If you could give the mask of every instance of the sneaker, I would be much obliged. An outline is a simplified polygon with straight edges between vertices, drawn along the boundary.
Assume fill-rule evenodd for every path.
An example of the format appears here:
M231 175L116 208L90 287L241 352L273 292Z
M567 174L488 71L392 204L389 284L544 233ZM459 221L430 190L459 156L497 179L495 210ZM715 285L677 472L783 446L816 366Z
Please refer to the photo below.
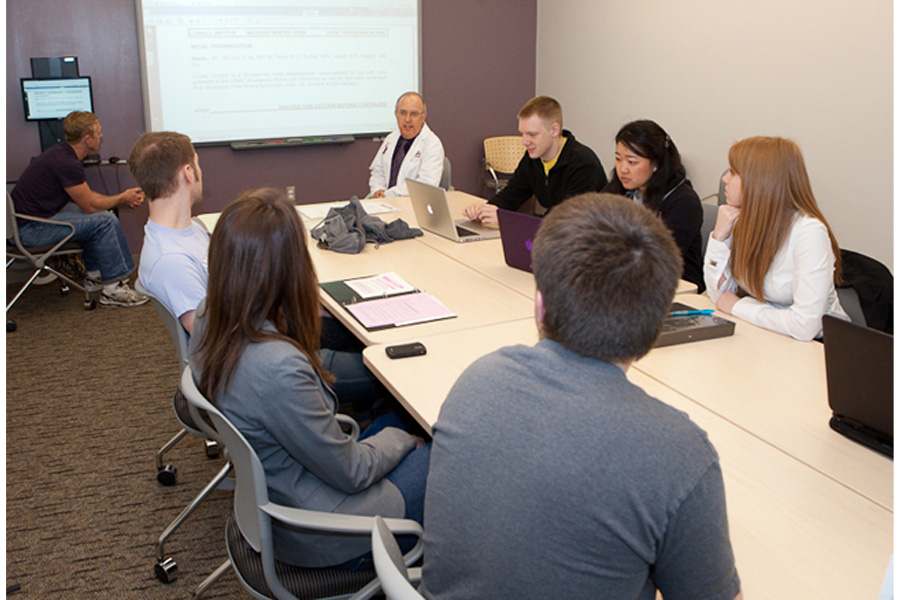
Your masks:
M149 298L136 292L124 282L120 282L111 294L104 290L101 294L99 299L100 305L111 306L115 306L130 307L142 305L148 302Z

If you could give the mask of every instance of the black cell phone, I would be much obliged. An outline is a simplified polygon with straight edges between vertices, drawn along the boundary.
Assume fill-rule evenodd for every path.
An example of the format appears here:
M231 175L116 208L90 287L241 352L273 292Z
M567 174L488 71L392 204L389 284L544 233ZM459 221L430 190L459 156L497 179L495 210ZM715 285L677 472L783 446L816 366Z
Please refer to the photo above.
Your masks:
M389 346L385 349L387 356L392 359L402 358L414 356L418 356L426 354L426 348L422 343L418 342L413 343Z

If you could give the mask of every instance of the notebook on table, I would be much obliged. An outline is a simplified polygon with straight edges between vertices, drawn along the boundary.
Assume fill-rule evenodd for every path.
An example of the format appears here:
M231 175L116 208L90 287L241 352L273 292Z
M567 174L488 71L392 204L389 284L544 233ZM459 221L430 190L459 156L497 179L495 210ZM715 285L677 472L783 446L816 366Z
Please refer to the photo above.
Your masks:
M411 200L419 227L446 238L459 242L465 242L496 238L500 237L500 231L495 228L488 227L464 218L454 221L446 193L443 188L427 184L410 179L406 179Z
M826 315L823 319L824 344L828 400L833 415L829 423L831 428L853 440L892 458L893 454L893 336L879 331Z
M497 213L505 262L511 267L532 273L531 258L533 240L542 221L541 217L502 209L498 209Z
M668 316L664 321L661 333L653 347L659 347L723 337L733 335L735 326L734 322L711 314L703 314L699 315L679 316ZM697 309L678 302L673 302L671 312L695 311Z

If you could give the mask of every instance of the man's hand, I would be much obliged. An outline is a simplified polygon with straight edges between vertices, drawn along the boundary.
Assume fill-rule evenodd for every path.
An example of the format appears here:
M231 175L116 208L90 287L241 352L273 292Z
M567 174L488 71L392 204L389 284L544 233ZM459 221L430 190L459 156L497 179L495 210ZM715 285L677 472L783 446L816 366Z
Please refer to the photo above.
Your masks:
M385 196L385 190L378 190L372 194L372 198L384 198Z
M498 221L497 212L498 208L496 205L479 203L475 203L465 208L463 212L465 217L472 221L478 221L484 224L498 225Z
M143 203L145 196L143 191L139 187L136 187L125 190L121 195L122 197L120 201L120 205L124 205L130 208L135 208Z

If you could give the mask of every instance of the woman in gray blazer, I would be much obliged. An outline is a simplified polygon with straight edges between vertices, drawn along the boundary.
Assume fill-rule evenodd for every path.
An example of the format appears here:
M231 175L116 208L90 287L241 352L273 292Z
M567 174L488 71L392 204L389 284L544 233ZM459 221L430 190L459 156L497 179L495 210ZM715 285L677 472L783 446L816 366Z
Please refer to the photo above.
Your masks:
M401 421L391 414L379 419L356 440L342 431L336 418L337 400L329 384L335 379L323 367L317 352L320 332L317 277L307 249L305 229L294 207L276 189L246 191L222 213L210 242L208 296L198 308L191 343L191 364L200 389L240 431L257 452L266 472L270 498L276 502L302 508L341 513L412 518L422 522L422 507L431 445L399 427ZM359 558L369 551L369 541L309 535L279 527L274 531L276 555L284 562L306 567L361 566Z

